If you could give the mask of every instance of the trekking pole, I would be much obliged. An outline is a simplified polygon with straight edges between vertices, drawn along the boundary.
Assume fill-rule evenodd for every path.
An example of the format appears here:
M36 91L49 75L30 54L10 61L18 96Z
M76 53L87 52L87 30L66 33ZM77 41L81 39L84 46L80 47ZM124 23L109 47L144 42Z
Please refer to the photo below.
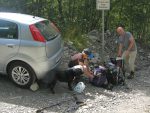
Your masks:
M124 81L123 85L127 88L125 89L130 89L126 82L126 78L125 73L126 73L125 64L125 60L127 59L123 58L122 59L122 70L124 79L123 83Z
M66 111L65 109L63 113L70 112L72 112L78 109L78 108L83 106L87 104L83 103L81 104L76 104L70 108L67 108Z
M41 109L39 109L35 112L38 113L44 113L42 111L48 108L52 108L51 107L59 105L65 102L71 101L73 98L72 98L65 100L57 102L57 103L52 104L49 106L45 107Z
M61 104L72 100L75 100L76 102L76 104L78 100L77 96L78 95L73 93L72 95L71 91L69 94L71 94L72 98L66 99L63 100L58 102L45 107L41 109L39 109L35 112L38 113L42 113L44 112L42 111L47 109ZM77 109L81 106L86 105L84 103L81 103L77 104L79 106L75 109ZM73 109L73 108L72 107L72 109Z

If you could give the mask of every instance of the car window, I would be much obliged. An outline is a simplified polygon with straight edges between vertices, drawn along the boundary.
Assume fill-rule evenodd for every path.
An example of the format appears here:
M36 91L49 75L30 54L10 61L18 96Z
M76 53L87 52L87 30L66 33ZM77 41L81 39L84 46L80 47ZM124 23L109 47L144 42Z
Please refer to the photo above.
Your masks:
M18 27L16 23L15 25L15 23L3 20L0 20L0 38L13 39L18 39Z
M39 30L44 37L47 41L50 40L54 39L58 34L58 33L53 27L50 23L52 23L50 21L46 20L47 21L42 21L35 24L35 25Z

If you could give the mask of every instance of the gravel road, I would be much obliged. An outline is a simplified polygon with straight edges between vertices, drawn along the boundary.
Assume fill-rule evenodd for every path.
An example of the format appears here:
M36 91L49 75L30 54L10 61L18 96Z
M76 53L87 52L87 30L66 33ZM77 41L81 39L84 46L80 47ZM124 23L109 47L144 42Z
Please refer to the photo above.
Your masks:
M86 105L78 108L73 97L72 96L70 91L68 91L66 83L58 83L56 86L56 94L53 95L48 88L41 87L38 91L34 92L31 91L26 89L22 89L15 86L8 78L8 77L1 75L0 78L0 113L36 113L37 110L42 108L59 102L65 100L69 99L71 101L67 101L52 107L43 110L43 113L60 113L64 112L64 113L68 112L83 113L133 113L150 113L150 67L147 67L143 69L136 72L136 77L132 80L127 80L127 83L130 88L131 89L126 89L126 87L122 86L118 86L114 87L112 91L110 91L92 86L90 84L86 83L86 88L84 94L80 95L79 96L83 98L86 104Z

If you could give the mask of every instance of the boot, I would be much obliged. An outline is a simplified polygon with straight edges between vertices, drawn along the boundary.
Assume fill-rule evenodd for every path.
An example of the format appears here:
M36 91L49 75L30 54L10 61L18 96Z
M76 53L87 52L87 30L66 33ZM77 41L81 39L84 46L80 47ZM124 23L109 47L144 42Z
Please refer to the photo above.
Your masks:
M131 79L135 78L134 77L134 73L135 72L131 71L129 76L126 78Z

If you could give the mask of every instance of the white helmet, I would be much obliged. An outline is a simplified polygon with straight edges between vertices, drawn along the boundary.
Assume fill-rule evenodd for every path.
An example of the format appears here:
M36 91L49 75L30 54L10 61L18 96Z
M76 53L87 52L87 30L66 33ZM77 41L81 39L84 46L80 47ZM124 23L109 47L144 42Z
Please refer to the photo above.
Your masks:
M77 83L78 84L74 87L74 91L79 92L77 93L82 93L85 88L85 84L82 82L81 82Z

